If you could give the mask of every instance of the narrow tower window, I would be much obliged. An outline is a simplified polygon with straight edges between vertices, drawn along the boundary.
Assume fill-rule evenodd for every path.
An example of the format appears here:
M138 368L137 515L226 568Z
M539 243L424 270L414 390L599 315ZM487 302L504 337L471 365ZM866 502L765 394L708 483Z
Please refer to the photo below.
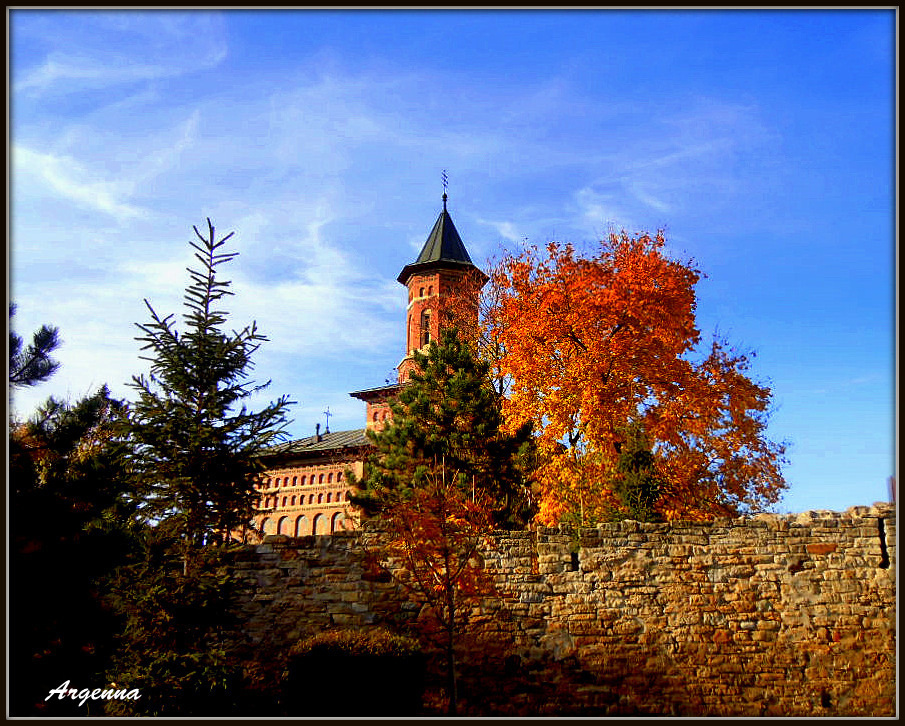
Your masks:
M421 336L422 340L421 344L422 346L430 344L431 339L431 330L430 326L431 322L431 310L423 310L421 316Z

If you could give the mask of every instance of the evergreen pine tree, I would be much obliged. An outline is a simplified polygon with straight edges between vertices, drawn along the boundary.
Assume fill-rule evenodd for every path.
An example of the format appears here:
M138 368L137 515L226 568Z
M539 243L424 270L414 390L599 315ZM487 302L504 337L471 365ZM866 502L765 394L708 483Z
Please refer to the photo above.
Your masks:
M655 507L665 485L656 470L655 458L642 427L636 423L631 423L625 427L625 440L620 446L617 462L618 475L613 484L613 491L621 503L621 511L613 514L613 518L621 519L626 518L643 522L654 522L662 519Z
M115 434L121 403L110 398L106 387L72 405L50 398L29 420L11 425L9 440L9 616L10 712L16 716L75 716L96 715L100 709L94 702L81 709L72 699L46 701L47 691L69 679L103 684L119 622L102 596L108 581L131 549L130 509L123 496L128 481L123 444Z
M180 717L238 716L243 703L243 660L241 648L227 634L237 628L235 581L224 566L228 562L224 548L205 548L196 553L194 569L186 574L180 561L178 545L157 528L147 527L142 529L128 563L119 569L110 583L108 598L118 615L122 625L107 675L107 681L126 684L142 693L139 700L108 701L104 706L106 716Z
M58 370L60 364L51 357L51 353L60 345L58 328L44 325L33 334L32 343L23 349L23 340L10 329L9 336L9 381L10 389L21 387L31 387L47 380ZM9 316L10 322L15 314L15 304L9 304Z
M143 334L139 339L151 364L150 376L135 376L131 385L139 394L129 411L129 433L134 444L134 465L137 478L137 490L144 515L180 542L186 572L191 568L193 557L203 543L224 542L251 522L258 498L253 485L262 467L256 455L282 435L286 422L286 409L291 402L284 396L257 412L247 410L244 401L270 384L255 385L247 379L253 366L252 357L266 337L259 333L255 323L230 333L223 331L228 315L218 307L226 296L231 295L230 282L217 278L218 269L239 254L222 251L232 232L219 240L209 219L207 237L194 228L197 241L190 242L200 269L188 269L192 281L185 291L184 335L175 330L172 315L160 317L146 300L152 322L138 325Z
M377 451L368 459L360 487L351 500L361 507L366 515L375 514L390 504L409 498L413 489L424 486L428 476L440 476L443 470L456 473L460 485L466 493L484 492L493 504L495 526L503 528L522 528L532 517L530 492L527 476L531 454L530 426L510 435L503 432L500 399L489 383L486 363L478 360L454 327L442 330L440 342L431 341L426 354L419 351L414 352L417 367L395 401L391 403L392 421L383 431L367 433Z

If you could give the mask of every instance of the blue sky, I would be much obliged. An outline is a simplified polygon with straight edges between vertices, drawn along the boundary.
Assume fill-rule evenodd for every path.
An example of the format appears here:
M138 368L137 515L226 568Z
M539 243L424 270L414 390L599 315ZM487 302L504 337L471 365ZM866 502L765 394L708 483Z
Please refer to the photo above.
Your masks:
M441 171L449 175L449 211L477 264L505 249L552 240L589 244L613 230L666 230L671 255L694 260L707 277L698 286L698 321L706 342L715 330L755 353L753 376L775 391L770 438L789 442L788 491L776 511L837 510L887 499L887 478L897 472L896 263L896 10L609 11L72 11L10 10L10 297L19 306L13 327L25 337L44 322L60 327L62 370L46 385L18 396L14 407L27 415L48 395L76 398L106 383L117 396L128 397L130 376L144 371L133 324L147 321L144 297L161 313L180 313L193 224L232 232L239 257L224 270L235 291L230 307L236 328L254 320L269 338L256 359L255 379L273 381L266 397L293 396L293 436L309 436L329 406L332 430L362 427L365 411L348 392L384 384L403 355L405 292L394 278L417 254L441 208Z

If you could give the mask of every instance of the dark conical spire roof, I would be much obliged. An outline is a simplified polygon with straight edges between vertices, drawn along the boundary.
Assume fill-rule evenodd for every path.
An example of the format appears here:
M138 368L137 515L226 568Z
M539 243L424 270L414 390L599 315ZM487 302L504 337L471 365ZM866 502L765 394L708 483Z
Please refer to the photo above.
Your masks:
M397 279L400 283L405 284L409 277L417 271L447 267L475 267L471 259L446 207L447 196L444 192L443 199L443 208L432 229L419 255L415 261L405 266Z
M470 257L452 220L444 203L444 208L436 221L430 234L415 264L430 262L445 261L472 263Z

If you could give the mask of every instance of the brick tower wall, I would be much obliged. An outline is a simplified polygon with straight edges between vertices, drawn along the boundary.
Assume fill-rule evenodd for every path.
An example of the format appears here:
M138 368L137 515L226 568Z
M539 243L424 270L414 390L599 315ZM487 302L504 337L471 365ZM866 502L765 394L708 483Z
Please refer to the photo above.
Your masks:
M460 305L459 297L463 290L463 281L468 272L456 270L435 270L429 272L412 275L407 282L408 302L406 322L406 356L399 367L399 383L405 383L413 366L412 352L423 348L427 340L437 340L448 315L448 305ZM470 304L474 307L473 314L467 322L472 325L476 323L478 312L476 293ZM425 326L424 312L429 314L429 325ZM430 338L424 337L426 332Z

